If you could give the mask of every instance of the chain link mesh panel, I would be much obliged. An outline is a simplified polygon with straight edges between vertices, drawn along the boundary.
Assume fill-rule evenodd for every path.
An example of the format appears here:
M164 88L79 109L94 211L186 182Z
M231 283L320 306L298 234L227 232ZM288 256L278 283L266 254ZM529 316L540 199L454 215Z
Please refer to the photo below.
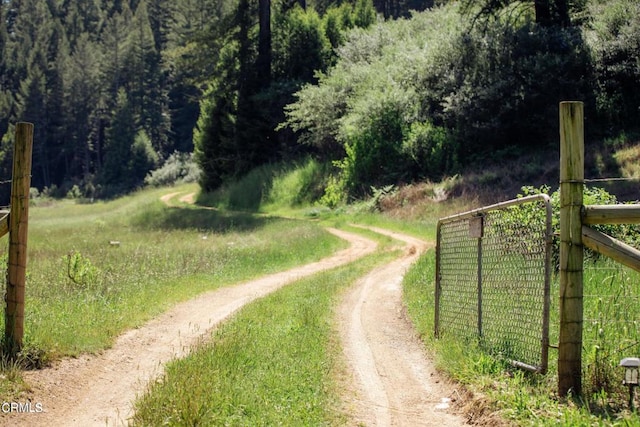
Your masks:
M551 226L551 209L548 196L536 195L487 207L441 219L438 224L438 241L436 277L436 332L437 336L452 335L459 339L476 341L489 352L501 356L526 369L544 372L547 366Z

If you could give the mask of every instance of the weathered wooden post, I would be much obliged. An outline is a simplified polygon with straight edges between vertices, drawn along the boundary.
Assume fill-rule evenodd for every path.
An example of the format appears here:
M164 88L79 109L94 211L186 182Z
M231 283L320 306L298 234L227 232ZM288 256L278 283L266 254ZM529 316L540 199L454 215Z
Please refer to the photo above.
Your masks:
M582 102L561 102L559 111L560 127L560 286L560 323L558 357L558 392L561 397L569 394L580 395L582 390L581 369L583 314L583 255L581 210L583 205L584 165L584 108Z
M24 311L27 250L29 194L30 189L33 139L33 124L21 122L16 125L11 195L9 221L9 244L6 297L5 326L5 350L10 356L14 356L21 350L24 331Z

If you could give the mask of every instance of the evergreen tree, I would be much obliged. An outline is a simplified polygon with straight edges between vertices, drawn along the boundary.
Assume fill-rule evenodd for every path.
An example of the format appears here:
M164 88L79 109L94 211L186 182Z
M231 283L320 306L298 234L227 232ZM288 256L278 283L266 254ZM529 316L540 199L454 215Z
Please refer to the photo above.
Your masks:
M128 50L129 33L131 30L131 22L133 18L132 12L125 3L122 11L114 14L104 22L101 34L101 44L103 55L103 61L101 65L101 71L103 83L106 91L106 95L111 105L116 101L119 88L123 85L122 69L124 68L125 54Z
M125 61L127 74L125 87L127 88L134 112L134 116L139 127L143 128L151 139L154 149L159 153L168 154L168 147L170 123L169 117L167 92L164 84L161 55L156 49L145 1L139 3L132 22L132 30L129 35L128 50Z
M242 154L238 149L236 138L237 91L230 87L232 80L223 77L219 82L213 84L205 94L200 109L201 113L194 131L194 148L195 158L199 165L202 172L200 179L200 185L204 191L214 191L227 180L235 176L238 165L241 161ZM229 62L222 64L231 69L235 68L234 59L229 57Z
M167 48L170 36L170 32L175 25L175 18L177 5L175 0L147 0L148 4L147 6L150 24L155 42L155 47L158 52L164 51Z
M8 118L10 114L12 101L12 94L9 88L9 85L6 60L8 36L6 14L6 5L4 2L0 2L0 140L5 133L6 133L9 121ZM2 155L0 151L0 158ZM2 172L0 168L0 173Z
M106 130L105 153L103 166L100 176L100 182L105 188L104 192L108 195L120 194L130 189L134 180L128 175L129 171L129 162L131 158L131 148L134 142L137 132L135 123L132 119L134 110L125 90L121 89L118 93L117 101L111 119L110 125Z
M67 46L64 31L46 2L36 2L28 0L14 6L16 15L13 25L13 33L11 50L14 56L7 59L11 62L12 71L8 73L13 79L10 85L16 93L15 100L11 108L12 114L10 121L28 121L34 123L34 147L33 164L34 175L32 181L35 186L50 186L55 171L65 172L55 164L61 150L56 144L62 136L63 84L61 67L64 63Z
M73 120L68 123L65 138L65 161L68 165L68 175L81 179L85 182L90 181L90 176L94 171L94 153L90 138L92 113L98 104L100 92L99 67L101 60L98 49L87 33L83 33L76 42L76 46L69 59L66 71L67 90L66 111Z
M67 37L71 49L74 49L77 41L82 34L87 34L95 41L99 33L99 25L102 20L102 11L97 0L63 0L59 7L59 14L62 19L62 23L67 32Z

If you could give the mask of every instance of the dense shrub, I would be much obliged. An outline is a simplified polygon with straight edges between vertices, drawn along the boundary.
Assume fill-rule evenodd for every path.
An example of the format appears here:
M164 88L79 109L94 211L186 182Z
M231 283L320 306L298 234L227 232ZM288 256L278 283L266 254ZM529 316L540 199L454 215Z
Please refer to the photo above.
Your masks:
M200 171L194 159L193 153L189 153L173 152L167 159L161 167L150 172L145 179L145 184L157 187L185 183L197 182L200 175Z
M589 79L589 57L579 31L572 28L567 29L558 27L545 28L528 21L518 25L497 22L483 31L475 30L468 36L460 38L452 58L457 80L451 86L445 99L441 124L455 131L462 149L461 155L468 158L477 153L513 145L537 146L557 136L557 111L559 102L565 100L581 100L586 101L590 98Z
M592 18L587 27L586 34L593 57L598 111L608 126L627 127L631 124L637 126L640 113L640 2L633 0L610 0L605 3L599 2L592 2L590 12Z
M332 152L343 176L340 180L351 194L359 194L365 188L429 177L435 179L452 172L460 163L510 145L538 145L557 134L557 105L561 100L587 98L589 94L589 56L579 32L573 29L539 27L526 15L516 22L489 21L482 28L470 26L467 17L461 14L457 5L453 4L414 15L412 19L380 23L371 29L351 32L345 45L339 49L339 58L335 67L320 77L319 85L308 85L297 93L298 101L287 108L287 126L304 133L301 141Z

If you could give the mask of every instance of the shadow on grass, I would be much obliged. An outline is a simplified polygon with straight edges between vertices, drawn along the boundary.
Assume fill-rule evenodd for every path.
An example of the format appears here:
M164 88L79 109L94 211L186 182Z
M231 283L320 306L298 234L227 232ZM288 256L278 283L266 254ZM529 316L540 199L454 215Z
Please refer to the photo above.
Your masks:
M205 207L196 206L170 207L158 204L151 207L146 211L135 216L131 221L132 225L144 229L181 230L191 229L221 233L236 231L251 231L261 228L274 219L243 212L237 212L221 211Z

